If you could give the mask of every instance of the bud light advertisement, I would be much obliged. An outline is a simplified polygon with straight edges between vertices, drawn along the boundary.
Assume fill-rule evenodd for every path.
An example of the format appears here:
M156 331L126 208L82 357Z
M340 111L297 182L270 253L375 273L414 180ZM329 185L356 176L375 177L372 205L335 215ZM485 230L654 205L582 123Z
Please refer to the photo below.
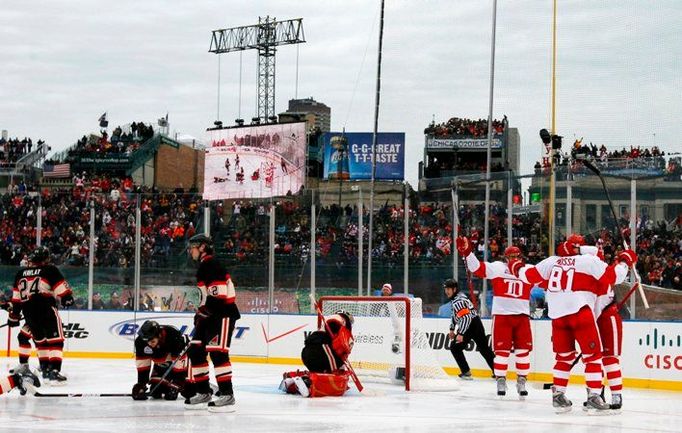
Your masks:
M331 180L367 180L372 178L372 151L373 133L359 132L344 133L338 132L324 133L324 178ZM405 133L378 133L377 138L375 180L404 180Z

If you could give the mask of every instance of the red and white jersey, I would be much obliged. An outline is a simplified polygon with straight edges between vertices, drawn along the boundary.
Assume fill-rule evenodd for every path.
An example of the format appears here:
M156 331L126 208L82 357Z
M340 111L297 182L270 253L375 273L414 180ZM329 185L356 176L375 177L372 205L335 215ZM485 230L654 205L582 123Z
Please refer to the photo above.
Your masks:
M535 265L526 265L520 270L519 278L527 283L533 284L542 283L541 285L547 289L546 300L548 307L548 314L550 318L560 318L578 312L585 304L594 310L598 295L603 295L609 286L622 282L627 275L628 267L624 264L617 264L609 266L598 258L590 254L565 257L552 256Z
M466 263L469 270L477 277L491 280L491 284L493 289L493 296L492 315L513 315L522 314L529 315L530 311L529 298L530 300L530 292L533 285L525 282L510 273L506 264L500 261L494 262L480 262L472 252L466 258Z
M615 298L615 293L611 285L599 289L599 293L593 309L595 319L599 318L603 312L604 308L613 302ZM591 255L599 258L599 248L596 246L580 246L580 255Z

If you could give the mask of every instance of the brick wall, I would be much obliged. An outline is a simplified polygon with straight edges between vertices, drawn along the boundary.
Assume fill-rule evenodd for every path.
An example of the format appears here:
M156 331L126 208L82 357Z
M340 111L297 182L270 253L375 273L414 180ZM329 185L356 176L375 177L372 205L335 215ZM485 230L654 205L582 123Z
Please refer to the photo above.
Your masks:
M155 158L155 184L158 189L174 189L181 184L186 191L195 185L200 193L203 189L204 153L203 149L194 149L186 145L182 145L178 148L167 145L161 145Z

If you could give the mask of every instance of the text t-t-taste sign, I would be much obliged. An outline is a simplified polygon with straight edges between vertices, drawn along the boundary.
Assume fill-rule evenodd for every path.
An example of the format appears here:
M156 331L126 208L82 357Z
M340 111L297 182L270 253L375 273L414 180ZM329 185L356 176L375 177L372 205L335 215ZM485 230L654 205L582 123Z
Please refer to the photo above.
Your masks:
M337 175L339 168L338 164L342 163L342 170L346 170L345 165L341 162L347 158L348 164L349 178L355 180L362 179L371 179L372 169L372 149L373 133L350 133L330 132L324 134L324 178L328 179ZM404 180L405 133L378 133L377 137L376 160L376 179L387 180ZM332 146L331 142L333 137L343 135L347 141L347 147L345 151L336 146Z

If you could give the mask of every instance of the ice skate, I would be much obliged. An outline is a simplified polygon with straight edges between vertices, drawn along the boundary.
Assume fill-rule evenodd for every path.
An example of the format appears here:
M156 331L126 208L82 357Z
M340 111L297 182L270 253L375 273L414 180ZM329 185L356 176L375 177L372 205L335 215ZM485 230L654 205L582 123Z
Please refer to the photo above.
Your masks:
M463 380L474 380L470 371L466 371L468 372L461 372L463 373L459 374L459 378Z
M528 394L526 387L527 378L524 376L518 376L517 379L516 388L520 399L525 399L525 398Z
M20 364L15 367L9 370L10 375L11 374L18 374L20 375L27 371L30 371L30 368L28 364Z
M565 413L571 411L572 406L572 402L567 398L564 392L560 391L553 391L552 402L554 408L556 413Z
M211 401L211 393L198 393L193 396L185 400L185 410L202 410L208 407L205 405Z
M610 405L611 410L619 413L622 407L622 394L618 393L616 394L612 394L612 401Z
M591 393L588 397L587 401L584 403L583 408L584 411L591 415L598 415L609 414L610 409L610 405L605 403L599 394Z
M28 392L35 394L35 389L41 386L40 380L30 369L26 368L23 372L19 373L14 373L12 377L15 383L15 385L19 391L21 395L25 395Z
M497 392L497 396L498 396L502 397L506 395L507 386L505 377L498 377L496 378Z
M50 370L47 375L47 379L49 384L52 386L65 386L67 381L67 378L58 371L56 370Z
M223 395L219 395L212 401L208 403L208 412L216 412L227 413L236 411L235 402L235 397L231 394L227 394Z

